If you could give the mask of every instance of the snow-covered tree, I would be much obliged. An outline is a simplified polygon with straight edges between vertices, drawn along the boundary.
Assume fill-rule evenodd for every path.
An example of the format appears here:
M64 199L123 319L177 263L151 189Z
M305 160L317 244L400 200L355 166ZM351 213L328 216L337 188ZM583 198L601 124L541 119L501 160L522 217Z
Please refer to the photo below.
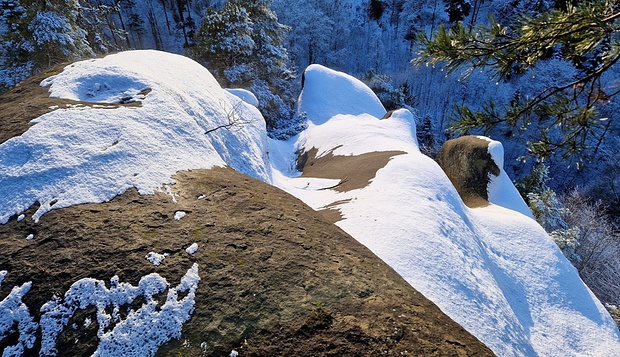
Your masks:
M76 26L66 17L54 11L39 11L27 28L31 31L36 54L43 57L41 60L44 64L46 60L48 66L68 60L77 59L94 54L86 39L86 32L82 29Z
M270 9L270 0L229 0L221 10L208 9L201 26L194 39L196 45L189 49L189 54L210 69L222 84L226 86L246 88L254 92L259 101L259 108L266 119L269 132L275 136L285 136L295 131L291 127L293 95L291 89L291 73L287 49L283 47L284 38L289 28L278 22L278 16Z
M471 8L471 4L466 0L447 0L446 5L446 11L449 16L449 21L453 23L463 21L465 17L469 16Z
M536 219L545 229L567 258L577 269L581 277L601 301L615 305L620 304L620 261L618 257L620 253L620 236L612 223L607 209L601 200L592 200L576 189L571 189L568 194L558 195L548 186L548 167L544 165L537 165L530 174L518 182L517 187L528 203Z
M26 77L35 69L48 67L54 64L91 56L95 53L92 48L87 38L87 32L80 26L85 23L82 13L84 7L77 0L57 1L50 0L43 2L31 0L3 0L0 4L0 28L4 27L7 31L3 33L0 30L0 61L2 61L2 72L0 76L3 87L10 87Z
M190 55L195 59L205 64L214 75L225 85L240 84L250 79L250 74L246 66L251 59L255 46L253 35L252 22L247 10L237 2L230 1L225 4L224 8L219 11L209 8L195 37L195 45L190 50Z
M588 198L578 191L574 189L560 199L562 203L568 213L565 218L566 222L577 231L576 238L578 243L575 252L578 258L574 263L584 281L603 302L615 305L620 304L620 261L618 257L620 253L620 235L611 223L605 207L600 200L594 201Z
M419 146L420 146L420 151L428 156L433 157L436 153L438 149L437 146L437 142L435 134L435 129L431 118L427 114L416 127L416 134Z
M30 59L34 50L34 46L32 42L28 37L26 33L28 29L26 8L22 4L20 0L2 0L0 3L0 92L4 89L12 87L30 75L34 62Z

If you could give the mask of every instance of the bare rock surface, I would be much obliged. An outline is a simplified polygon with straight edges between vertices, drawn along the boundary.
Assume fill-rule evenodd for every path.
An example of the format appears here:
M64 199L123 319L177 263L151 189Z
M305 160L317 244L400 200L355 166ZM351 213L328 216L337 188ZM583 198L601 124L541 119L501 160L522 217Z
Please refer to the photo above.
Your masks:
M107 203L80 205L49 212L36 225L28 218L18 222L15 218L0 227L0 269L9 271L0 291L0 296L6 296L12 287L32 280L32 289L23 300L34 312L54 295L62 296L74 281L87 276L109 282L114 274L122 281L136 285L142 276L156 271L174 285L194 262L199 264L201 281L198 288L194 316L184 326L181 339L172 341L159 350L159 355L225 355L234 349L247 356L269 356L286 355L309 356L332 355L367 356L374 355L483 356L492 355L489 350L414 289L368 250L317 213L282 191L229 169L216 169L179 173L170 195L162 192L152 196L141 196L131 190ZM97 346L96 323L87 328L65 329L58 343L59 355L89 355ZM158 267L144 258L151 251L169 254ZM77 323L95 312L87 308L73 316ZM191 256L185 249L195 242L199 249ZM0 342L0 351L13 339L9 337ZM175 220L175 212L186 212L184 217ZM36 355L36 347L27 354Z
M464 136L459 138L446 141L436 155L435 159L446 174L457 190L459 194L467 206L473 208L489 205L487 188L489 183L489 173L498 176L500 173L500 168L496 165L488 151L489 141L473 136Z

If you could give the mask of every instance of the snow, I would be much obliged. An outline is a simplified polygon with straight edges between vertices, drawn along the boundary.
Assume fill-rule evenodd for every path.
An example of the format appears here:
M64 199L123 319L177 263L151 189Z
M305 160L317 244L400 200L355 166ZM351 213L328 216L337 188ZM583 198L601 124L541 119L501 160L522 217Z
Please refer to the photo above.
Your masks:
M414 115L405 108L391 113L390 118L379 120L387 113L372 91L352 76L314 64L306 70L297 109L308 121L307 129L287 141L267 140L264 122L256 107L220 87L206 69L184 57L153 51L130 51L73 64L62 73L44 81L52 96L99 103L140 102L142 106L106 108L85 105L61 108L37 118L26 133L0 144L0 223L5 223L39 201L41 205L32 218L36 221L49 210L87 202L105 202L133 187L144 195L162 191L176 198L172 177L177 171L228 165L241 172L280 187L318 210L332 204L344 218L336 224L370 249L442 310L500 356L616 356L620 350L620 333L608 313L583 282L544 230L534 221L503 168L503 146L489 139L489 152L501 170L500 176L491 178L489 189L490 206L475 209L467 208L445 174L433 160L420 153L416 139ZM20 339L13 347L16 355L33 343L35 330L42 329L41 354L54 354L55 340L77 308L97 306L100 344L95 355L152 355L164 341L179 337L182 324L189 319L199 278L195 264L176 289L155 273L142 278L137 288L113 278L108 289L102 281L85 278L74 283L65 296L46 303L38 326L21 300L30 288L29 282L14 288L0 304L0 336L18 320ZM348 156L377 151L398 151L364 188L343 192L330 189L339 180L303 177L294 169L297 150L317 148L319 157L328 154ZM130 303L140 294L146 303L121 321L117 312L107 313ZM158 308L153 296L169 289L166 303ZM151 251L146 258L157 266L166 256ZM185 249L189 255L198 251L197 243ZM179 301L177 293L190 291ZM0 283L8 273L1 271ZM145 344L132 342L140 338Z
M500 176L490 175L490 182L488 186L488 201L496 205L504 207L518 212L534 219L533 215L508 176L504 169L504 150L503 145L499 142L486 137L479 137L489 142L488 147L488 151L494 161L500 170Z
M170 287L167 281L155 272L142 277L136 287L128 283L119 283L118 275L113 277L108 289L103 281L85 277L73 283L62 299L56 296L41 307L41 317L39 323L35 322L28 308L22 300L32 286L32 282L27 282L18 287L14 287L7 297L0 303L0 336L5 336L16 327L19 336L17 344L6 347L2 356L21 356L26 348L32 348L37 339L36 331L41 328L41 346L40 355L49 356L57 356L56 341L77 310L95 306L98 326L97 335L100 341L93 356L123 355L128 356L153 356L159 346L173 338L180 338L182 325L189 320L194 310L196 289L200 281L197 264L193 264L183 277L177 287ZM166 301L160 307L154 297L167 291ZM131 305L140 296L145 302L136 311ZM84 319L84 327L88 327L92 323L90 317ZM0 286L7 272L0 270ZM126 314L120 314L121 309L126 309ZM186 294L179 300L179 293Z
M41 355L56 355L55 345L57 338L77 309L83 309L93 306L97 309L98 335L100 342L93 356L125 355L130 356L153 356L160 345L173 338L180 338L182 324L189 320L194 308L195 293L200 279L198 275L198 265L194 264L185 274L176 288L170 288L166 280L156 273L149 274L141 278L136 288L128 283L120 283L117 276L111 278L109 290L103 281L90 278L81 279L74 283L64 295L64 302L57 298L45 303L41 309L42 314L40 322L42 332ZM142 297L145 301L138 310L129 309L124 320L119 313L120 309L129 305L138 297ZM165 292L168 288L165 304L159 306L154 296ZM179 301L178 293L188 293ZM111 316L106 310L113 310Z
M186 249L186 253L192 255L196 253L198 249L198 245L197 243L193 243L187 248Z
M317 64L312 64L305 69L303 76L303 96L298 99L298 113L304 113L315 124L320 124L338 114L349 114L356 115L365 113L381 118L386 112L378 97L364 84L359 80L344 73L333 70Z
M306 76L299 109L304 111L310 124L308 129L289 141L271 146L278 159L272 162L282 174L274 175L274 184L299 198L315 209L338 208L343 218L337 225L365 245L393 268L415 288L435 303L448 315L487 345L499 356L551 356L562 355L615 356L620 350L620 336L617 328L607 312L581 280L577 273L543 229L536 223L503 169L489 186L489 199L492 204L483 208L471 209L465 206L447 177L434 161L419 152L411 113L401 109L388 119L380 120L378 114L351 111L367 93L351 86L348 75L335 81L333 71L319 71L315 66L312 77ZM365 188L344 192L329 190L335 180L299 178L286 159L299 149L318 148L318 155L358 155L366 152L399 150L406 154L393 156ZM503 168L503 149L501 143L488 139L490 154L499 167ZM339 92L339 101L325 101L316 93Z
M50 96L97 103L115 103L125 98L142 102L140 107L120 107L113 109L85 106L57 109L34 120L34 124L23 135L10 139L0 146L0 192L0 223L6 223L11 216L21 213L36 202L42 204L32 217L36 221L49 210L82 203L105 202L133 187L143 194L150 194L173 182L171 176L180 170L203 169L228 165L245 174L270 182L266 134L264 120L256 108L223 90L208 71L197 63L185 57L156 51L128 51L98 59L77 62L67 67L62 73L46 79L42 84L50 87ZM237 118L245 124L229 129L223 128L204 134L209 130L228 123L231 117ZM138 93L146 89L152 90L145 97L139 97Z
M178 286L169 290L164 304L159 308L153 296L164 291L157 288L151 292L146 287L142 292L146 302L140 309L130 312L125 320L120 322L110 331L100 334L100 343L93 356L109 356L113 355L134 356L154 356L159 346L173 338L180 338L182 325L189 320L194 310L196 289L200 279L198 275L198 265L194 264L182 278ZM165 280L156 274L141 278L140 284L146 277L154 279L156 284L166 284ZM178 298L179 293L188 293L182 299Z
M169 254L163 253L165 254L161 254L154 252L150 251L145 257L149 262L155 266L159 266L168 255Z
M32 348L36 339L35 335L38 325L30 314L29 310L22 300L31 288L31 282L27 282L19 286L13 287L10 293L0 303L0 337L6 336L13 331L16 325L19 333L18 340L16 344L5 347L3 356L21 356L26 348ZM0 288L4 279L8 273L7 271L0 271Z
M236 96L245 102L255 107L259 107L259 102L256 96L251 92L247 90L243 89L236 88L232 89L228 88L226 90L230 93Z
M186 212L182 211L176 211L174 217L175 220L179 220L185 217L186 216Z

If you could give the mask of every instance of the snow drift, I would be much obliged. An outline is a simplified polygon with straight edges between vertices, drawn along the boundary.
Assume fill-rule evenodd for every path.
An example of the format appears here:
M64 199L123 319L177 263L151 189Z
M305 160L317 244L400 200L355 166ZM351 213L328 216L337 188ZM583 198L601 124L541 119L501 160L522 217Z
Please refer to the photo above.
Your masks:
M524 207L506 175L491 183L490 201L499 204L473 210L465 206L445 174L433 160L420 153L415 139L415 118L408 110L399 110L383 121L385 110L371 90L353 77L314 64L307 69L297 111L309 118L308 129L286 142L267 141L264 121L245 92L224 92L207 70L185 57L153 51L133 51L73 64L45 82L53 96L101 104L57 109L36 119L26 133L0 144L0 224L39 202L35 220L51 209L89 202L104 202L134 186L143 195L166 189L176 171L228 165L243 173L281 187L316 209L328 206L338 208L343 218L338 225L384 260L417 289L500 356L569 356L574 355L609 356L620 355L620 335L609 315L579 278L577 273L538 224L529 217L510 208ZM347 191L331 190L338 180L307 177L299 178L295 168L296 151L316 148L318 156L333 154L344 158L375 151L397 151L403 153L392 157L364 188ZM501 168L501 144L491 141L490 153ZM139 107L107 106L130 101L142 102Z

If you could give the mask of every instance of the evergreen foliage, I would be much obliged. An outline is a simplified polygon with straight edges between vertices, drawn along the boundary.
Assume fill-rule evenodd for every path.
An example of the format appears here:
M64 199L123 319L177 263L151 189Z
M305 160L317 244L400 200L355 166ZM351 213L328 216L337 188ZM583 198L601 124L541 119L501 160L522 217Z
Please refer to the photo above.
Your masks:
M95 22L96 16L86 20L82 12L91 8L81 5L78 0L56 1L49 0L43 2L31 0L3 0L0 4L0 27L8 29L5 33L0 31L0 63L2 69L0 75L0 87L9 88L30 75L32 71L67 61L76 60L96 54L87 37L87 31L82 28L88 21ZM106 49L100 41L101 49ZM101 37L93 36L92 40Z
M420 151L430 157L434 157L438 150L437 145L437 141L434 134L435 130L433 123L429 115L424 117L416 128L416 134L419 146L420 146Z
M557 151L566 159L587 149L599 147L609 125L606 118L600 118L599 109L604 106L620 91L616 88L605 83L604 74L614 66L620 57L620 44L616 35L620 30L620 10L614 1L596 0L566 6L565 10L557 9L534 15L522 15L514 24L503 25L491 17L487 26L466 26L459 22L449 29L442 25L431 37L422 32L416 39L421 48L413 62L416 66L443 63L448 72L459 72L465 78L477 69L489 71L497 80L508 80L529 73L542 61L554 57L569 60L579 70L575 77L561 84L553 84L532 96L522 97L507 103L500 104L489 102L477 111L463 105L457 108L455 130L462 132L477 130L489 131L500 125L505 125L523 130L537 129L534 139L529 143L529 153L540 159L546 159Z
M44 57L37 60L40 64L47 62L47 66L69 60L82 58L86 56L94 54L86 39L86 32L78 26L74 18L64 16L60 13L55 11L41 11L36 13L33 19L29 24L28 29L32 34L35 50L35 55ZM72 10L68 12L72 15Z
M207 65L210 71L220 80L224 80L223 85L240 84L250 78L237 77L236 68L244 68L254 50L255 44L253 37L252 22L246 9L236 2L228 1L222 10L217 11L209 8L195 37L195 46L190 49L191 56ZM226 70L230 71L227 76ZM250 74L246 72L246 77Z
M0 31L0 60L4 58L4 65L0 67L0 91L4 88L10 88L29 76L32 69L33 64L30 58L34 50L34 43L26 37L25 33L28 29L27 14L26 9L19 0L2 0L0 3L0 29L5 27L6 31L3 35Z
M466 0L448 0L446 4L446 11L449 16L449 22L454 23L465 20L463 19L468 16L470 12L471 8L471 4Z
M410 111L415 112L414 105L415 99L410 90L410 85L406 82L401 85L395 85L392 77L384 74L380 74L374 71L370 71L365 76L364 81L373 91L381 101L387 111L403 108L409 109Z
M566 213L562 207L556 194L547 184L549 180L548 171L548 166L542 164L533 168L530 174L519 181L516 186L522 196L526 201L536 219L546 231L552 232L569 228L563 217Z
M385 10L385 4L380 0L370 0L369 5L368 12L368 16L372 19L376 21L380 20Z
M247 88L255 94L259 101L259 108L266 120L269 133L275 137L284 138L294 134L300 130L302 123L293 121L292 73L287 52L283 45L284 39L290 28L279 23L277 16L271 9L269 0L228 0L221 10L208 9L201 26L194 39L195 45L188 50L190 56L207 67L223 86Z
M195 30L194 17L203 11L211 0L196 0L192 1L180 0L63 0L0 0L0 92L14 86L33 73L55 64L87 58L94 55L129 49L141 49L152 48L179 53L185 48L192 45Z

